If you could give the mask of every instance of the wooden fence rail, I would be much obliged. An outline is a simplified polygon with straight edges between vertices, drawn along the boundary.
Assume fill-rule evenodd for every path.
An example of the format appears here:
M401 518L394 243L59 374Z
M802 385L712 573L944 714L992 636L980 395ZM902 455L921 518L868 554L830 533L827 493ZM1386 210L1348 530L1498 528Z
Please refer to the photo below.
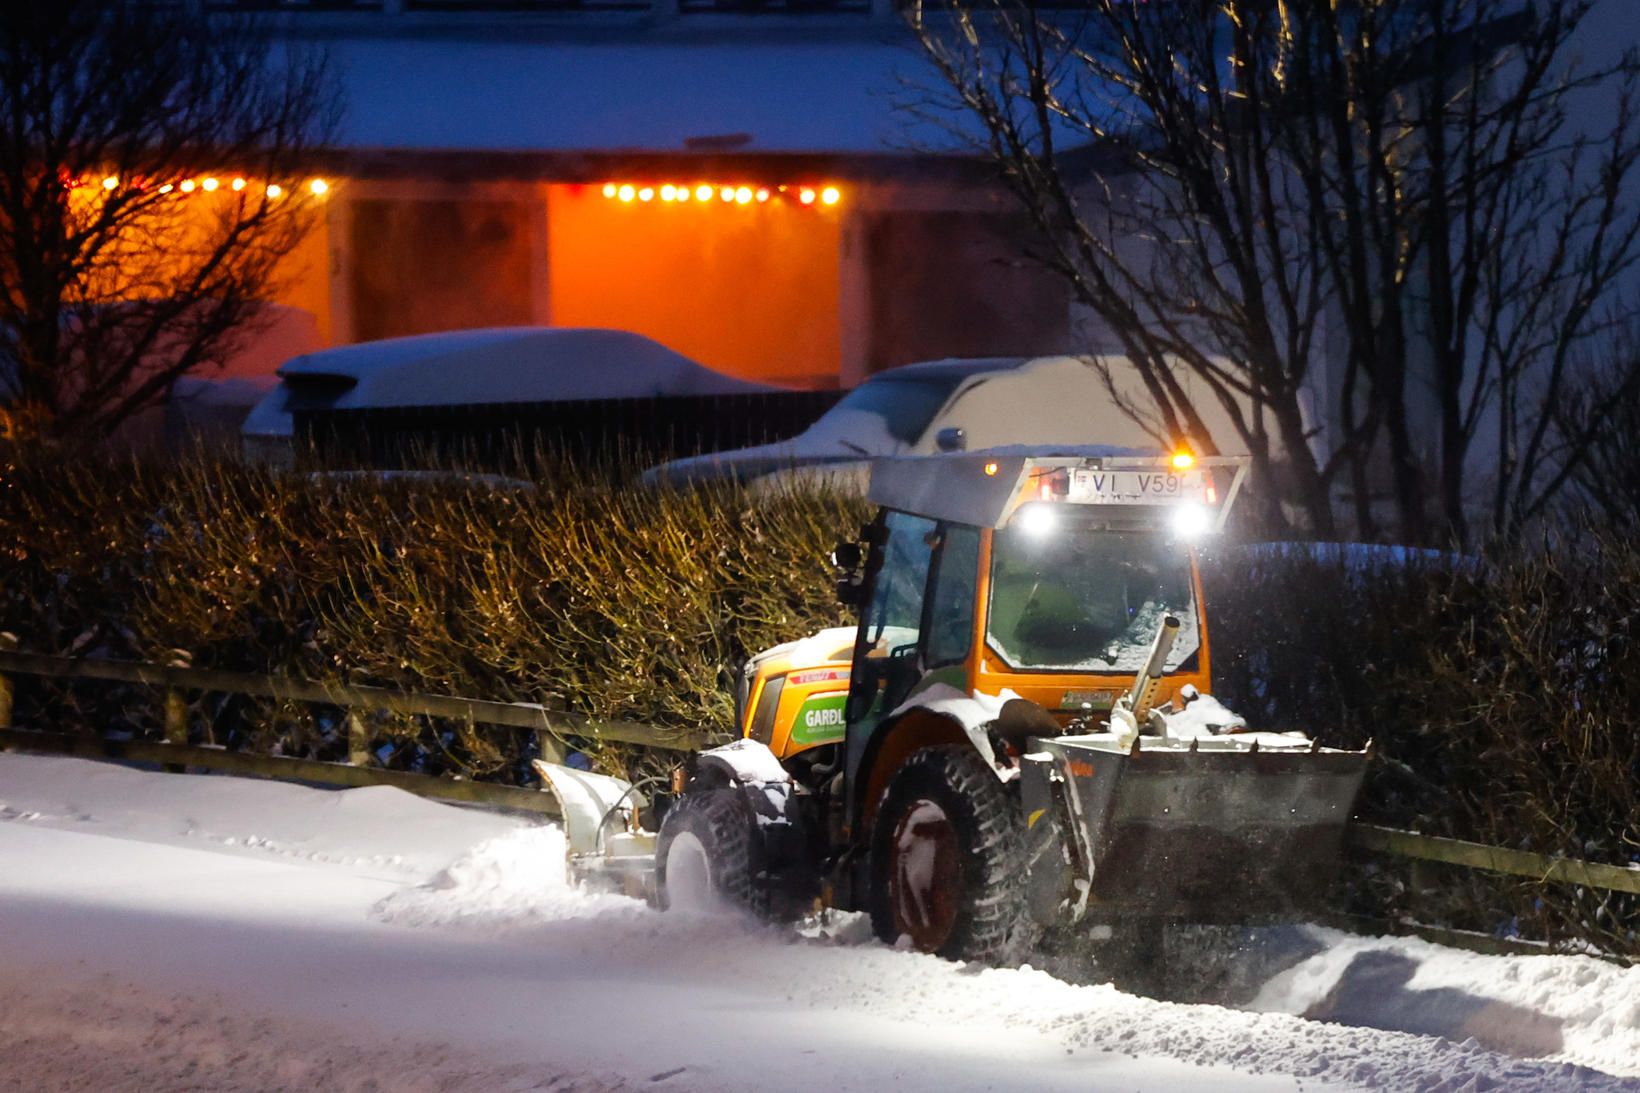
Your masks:
M565 735L682 750L693 748L696 742L636 722L596 720L564 709L560 698L555 704L515 703L399 691L395 689L218 670L107 659L65 657L0 650L0 675L22 675L42 678L105 680L164 688L240 694L273 699L444 718Z
M1628 868L1497 847L1444 837L1426 835L1357 822L1348 827L1348 842L1358 848L1413 860L1433 862L1530 878L1542 882L1561 883L1640 895L1640 868Z
M10 728L0 730L0 746L98 759L110 759L161 764L170 767L188 767L233 774L356 788L386 784L423 797L510 808L553 816L560 814L556 800L550 793L527 788L331 762L231 751L221 747L186 745L151 741L93 738L69 734Z
M535 733L544 758L563 760L565 737L637 744L662 750L690 750L699 741L635 722L598 720L562 708L562 699L548 703L513 703L407 692L386 688L190 667L182 657L168 664L24 653L13 650L10 635L0 634L0 746L165 764L173 769L188 766L233 773L347 786L391 785L420 795L557 814L551 794L513 786L390 770L371 765L360 711L382 711L522 729ZM186 691L213 692L333 706L346 710L350 764L247 753L187 743ZM11 724L17 676L51 679L121 682L163 689L165 742L124 740L17 729Z

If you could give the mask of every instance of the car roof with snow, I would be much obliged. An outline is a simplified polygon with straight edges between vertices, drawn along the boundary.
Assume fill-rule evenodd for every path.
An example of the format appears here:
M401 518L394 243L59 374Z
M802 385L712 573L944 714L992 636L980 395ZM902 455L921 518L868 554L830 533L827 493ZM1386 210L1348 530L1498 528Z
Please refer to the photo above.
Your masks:
M290 435L292 411L600 400L605 399L754 394L785 390L724 375L645 336L625 331L590 328L501 327L399 337L324 350L293 358L278 369L282 384L258 404L244 425L246 435Z
M354 380L350 393L337 406L437 405L451 402L454 393L464 402L546 401L672 395L715 395L766 392L777 388L724 375L645 336L626 331L590 328L509 327L459 331L386 339L307 354L283 364L277 373L287 380L321 376Z
M865 382L879 382L911 379L944 380L965 378L990 372L1008 371L1019 368L1029 362L1048 358L1015 356L1011 357L965 358L949 358L900 366L872 375Z

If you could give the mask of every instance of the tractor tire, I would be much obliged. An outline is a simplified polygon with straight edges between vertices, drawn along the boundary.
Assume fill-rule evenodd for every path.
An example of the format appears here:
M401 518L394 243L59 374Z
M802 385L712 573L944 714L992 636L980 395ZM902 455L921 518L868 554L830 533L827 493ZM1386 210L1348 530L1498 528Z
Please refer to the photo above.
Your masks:
M728 786L687 793L673 802L661 824L656 850L656 903L661 910L720 911L725 909L747 911L760 916L766 914L767 892L759 882L763 856L755 814L740 790Z
M907 936L915 948L951 959L995 964L1017 963L1028 955L1038 932L1028 912L1025 882L1023 826L1017 801L977 752L966 744L926 748L913 754L895 775L879 804L872 835L870 911L876 936L892 944Z

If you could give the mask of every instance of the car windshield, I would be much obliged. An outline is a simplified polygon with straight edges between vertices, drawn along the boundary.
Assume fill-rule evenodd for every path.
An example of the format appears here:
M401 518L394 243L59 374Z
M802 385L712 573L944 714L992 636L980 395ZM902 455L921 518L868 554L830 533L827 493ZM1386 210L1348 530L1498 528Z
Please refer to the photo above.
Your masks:
M923 434L930 422L964 376L919 379L875 378L857 387L806 431L810 439L832 440L846 447L874 454L889 452L898 444L912 444Z
M1182 626L1165 666L1175 670L1195 653L1200 644L1188 549L1159 532L1115 532L1093 528L1085 522L1067 518L1044 530L1013 525L995 532L987 629L991 645L1015 669L1133 673L1141 669L1164 617L1172 613Z

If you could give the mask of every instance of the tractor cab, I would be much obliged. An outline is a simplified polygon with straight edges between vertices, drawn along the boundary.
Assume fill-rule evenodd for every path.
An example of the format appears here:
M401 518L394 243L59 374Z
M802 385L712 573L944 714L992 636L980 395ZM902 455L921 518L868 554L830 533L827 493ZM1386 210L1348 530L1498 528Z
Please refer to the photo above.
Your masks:
M871 729L913 694L937 686L996 695L1006 690L1045 709L1064 727L1101 721L1131 684L1163 617L1180 618L1182 629L1166 665L1170 695L1187 686L1209 691L1207 634L1192 544L1219 527L1242 473L1240 461L1148 456L1118 455L1042 458L955 455L877 462L870 497L881 506L877 518L836 550L839 599L861 611L860 626L831 628L768 650L747 661L736 697L741 735L769 746L783 761L843 740L848 725L857 766Z

